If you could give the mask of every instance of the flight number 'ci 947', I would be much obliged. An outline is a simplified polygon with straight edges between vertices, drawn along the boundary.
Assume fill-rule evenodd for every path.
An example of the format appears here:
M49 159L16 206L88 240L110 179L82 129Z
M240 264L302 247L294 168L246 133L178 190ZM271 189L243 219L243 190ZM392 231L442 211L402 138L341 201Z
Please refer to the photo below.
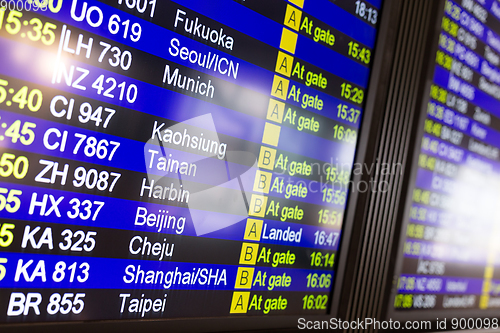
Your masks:
M111 120L115 114L116 110L102 106L94 107L88 102L84 102L75 107L75 100L72 98L68 100L65 96L57 95L51 100L50 109L52 115L57 118L65 117L68 121L72 119L74 109L79 109L79 114L77 117L78 121L83 124L94 123L96 127L102 126L103 128L107 128Z

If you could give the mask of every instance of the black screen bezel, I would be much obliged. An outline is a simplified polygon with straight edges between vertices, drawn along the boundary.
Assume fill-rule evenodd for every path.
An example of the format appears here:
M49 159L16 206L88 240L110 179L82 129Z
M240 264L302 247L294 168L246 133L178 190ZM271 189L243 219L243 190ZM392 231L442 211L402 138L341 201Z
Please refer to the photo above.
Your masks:
M433 324L438 320L457 318L491 318L498 317L498 309L488 309L484 310L478 309L423 310L396 310L393 305L395 297L397 293L397 285L398 277L403 265L403 253L406 236L406 228L409 223L410 210L412 205L412 196L417 175L418 167L418 158L420 154L421 138L423 137L425 121L427 118L427 106L430 99L430 92L433 81L435 65L435 56L438 49L439 36L441 29L441 21L444 14L446 0L439 0L437 15L432 27L431 36L428 40L431 46L427 61L430 66L428 66L424 84L424 93L417 120L417 125L416 138L414 141L413 151L409 154L411 161L408 183L402 197L401 203L404 203L404 208L399 218L399 232L393 243L393 253L397 254L392 258L393 262L392 277L388 282L384 303L386 307L384 318L386 320L408 321L413 320L423 320L432 322Z

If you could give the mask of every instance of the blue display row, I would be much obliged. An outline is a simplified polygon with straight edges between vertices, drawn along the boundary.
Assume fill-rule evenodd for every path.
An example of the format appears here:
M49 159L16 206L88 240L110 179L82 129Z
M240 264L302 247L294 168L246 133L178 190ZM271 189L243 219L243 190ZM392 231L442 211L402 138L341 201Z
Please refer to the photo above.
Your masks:
M57 124L55 128L53 123L46 120L34 118L0 110L0 120L7 128L17 121L23 124L30 124L34 141L27 146L23 140L14 141L8 137L0 136L1 147L36 153L42 153L47 156L66 158L77 161L101 165L143 173L146 178L154 176L164 176L176 179L180 176L183 181L190 181L232 189L239 191L243 188L247 192L254 192L257 167L257 155L253 158L254 163L253 167L229 162L218 158L214 154L212 158L205 158L199 155L163 147L159 141L160 145L150 144L90 131L85 129L76 129L70 125ZM267 179L268 190L272 196L317 204L326 204L332 208L343 209L346 203L326 199L326 191L332 191L338 196L346 196L347 189L345 185L327 183L323 184L315 180L305 180L287 175L294 169L287 166L281 175L277 174L271 179ZM241 183L230 182L230 180L240 176ZM230 158L233 152L226 152ZM178 169L174 168L170 164L175 164ZM99 153L96 147L101 147ZM135 158L129 158L132 153ZM37 164L33 159L31 163Z
M118 289L132 288L143 289L179 289L202 290L234 290L237 280L238 266L190 263L164 262L159 262L125 259L97 258L91 257L82 258L53 255L41 255L14 253L2 253L1 257L8 260L4 265L7 273L0 284L0 288L63 288ZM330 289L333 272L274 267L254 267L252 290L326 291ZM322 284L316 282L314 288L311 281L312 274L323 275ZM278 278L281 285L273 285ZM267 280L263 278L265 273Z
M500 112L495 106L500 102L493 97L459 78L438 65L435 66L434 83L435 83L454 93L461 96L498 117L500 117Z
M145 201L133 201L111 197L107 197L81 193L74 193L54 189L50 190L19 184L0 183L0 188L14 189L22 192L17 196L20 201L20 207L14 212L10 212L5 209L0 210L0 218L88 226L95 226L114 229L133 230L192 236L203 235L210 238L244 241L245 232L247 224L247 216L239 216L226 213L214 212L209 212L210 230L205 225L208 212L195 209L153 203ZM291 223L284 221L275 221L265 219L262 223L262 229L258 235L261 242L265 243L333 250L337 250L340 237L340 220L327 229L322 221L316 226ZM297 236L292 240L288 239L289 232L294 232Z
M172 56L168 49L172 47L171 41L176 38L179 42L178 48L184 47L198 54L219 53L236 63L240 63L242 68L245 62L223 53L211 47L160 27L145 20L140 20L132 15L118 10L95 0L86 1L88 7L97 6L103 13L103 22L107 22L112 15L119 15L122 21L140 22L141 30L141 38L135 42L122 36L113 34L109 31L107 23L94 28L89 25L86 20L76 21L71 15L72 2L64 2L61 11L56 14L45 12L46 16L59 21L119 42L129 46L179 63L186 66L209 73L216 73L188 61L180 61L179 56ZM348 58L341 55L299 34L296 49L295 56L338 76L350 81L363 87L367 87L369 70L365 67ZM283 26L269 20L230 0L223 0L224 4L219 3L233 14L227 15L220 12L216 16L224 15L224 17L247 17L246 21L238 19L239 25L254 25L251 30L238 26L233 26L223 21L219 21L252 37L261 40L279 50ZM218 21L218 17L199 9L208 7L205 3L201 4L188 2L180 4ZM260 83L267 77L241 75L241 81L248 81L249 85L255 80ZM83 2L77 1L74 13L78 17L81 12ZM266 37L255 36L255 31L260 29ZM166 43L157 43L158 35ZM248 70L257 67L247 63Z
M399 278L398 293L419 293L442 294L482 294L484 281L484 279L472 278L445 277L416 275L401 275Z

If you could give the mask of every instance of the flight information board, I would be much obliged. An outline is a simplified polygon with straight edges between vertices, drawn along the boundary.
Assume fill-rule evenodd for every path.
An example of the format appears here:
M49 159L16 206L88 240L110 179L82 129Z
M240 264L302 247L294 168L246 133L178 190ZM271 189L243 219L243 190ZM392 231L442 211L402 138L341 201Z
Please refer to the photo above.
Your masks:
M14 322L161 318L328 313L346 202L374 48L381 1L276 0L216 1L105 0L1 1L0 26L0 322Z
M500 307L499 235L500 221L497 207L500 203L500 155L500 4L495 0L466 0L458 1L446 0L439 35L433 78L423 133L420 139L418 166L413 192L409 220L405 232L402 265L393 306L397 310L455 310L474 309L478 311Z

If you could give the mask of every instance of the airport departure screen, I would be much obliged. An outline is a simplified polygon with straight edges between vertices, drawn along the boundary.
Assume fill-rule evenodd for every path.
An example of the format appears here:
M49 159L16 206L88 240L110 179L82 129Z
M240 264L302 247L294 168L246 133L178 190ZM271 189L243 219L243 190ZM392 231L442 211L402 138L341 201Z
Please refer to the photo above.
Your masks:
M214 1L189 0L31 0L0 2L0 317L2 323L56 321L328 314L330 306L350 180L364 107L381 7L381 0L335 1L322 0ZM492 111L487 103L495 97L487 96L475 103L485 118ZM496 167L489 157L477 156L478 165ZM452 33L443 32L443 41L459 45ZM486 47L486 31L483 39L475 38L478 48ZM489 142L490 129L476 123ZM478 138L476 148L482 152L489 147ZM438 66L439 78L449 75L446 67ZM453 56L446 46L441 50L445 60ZM447 101L437 99L434 104L436 111ZM471 85L456 77L459 87ZM454 139L459 130L448 129ZM438 81L436 90L448 86ZM426 140L437 141L430 132ZM457 26L452 16L448 26ZM440 127L440 119L430 120ZM469 100L469 112L475 112Z
M418 168L411 198L412 204L406 229L401 272L397 284L398 293L393 301L394 309L426 311L437 309L444 311L470 309L490 309L500 307L500 255L498 207L500 203L500 154L500 3L490 0L467 0L457 1L447 0L440 23L437 51L434 55L434 71L424 128L419 144Z

